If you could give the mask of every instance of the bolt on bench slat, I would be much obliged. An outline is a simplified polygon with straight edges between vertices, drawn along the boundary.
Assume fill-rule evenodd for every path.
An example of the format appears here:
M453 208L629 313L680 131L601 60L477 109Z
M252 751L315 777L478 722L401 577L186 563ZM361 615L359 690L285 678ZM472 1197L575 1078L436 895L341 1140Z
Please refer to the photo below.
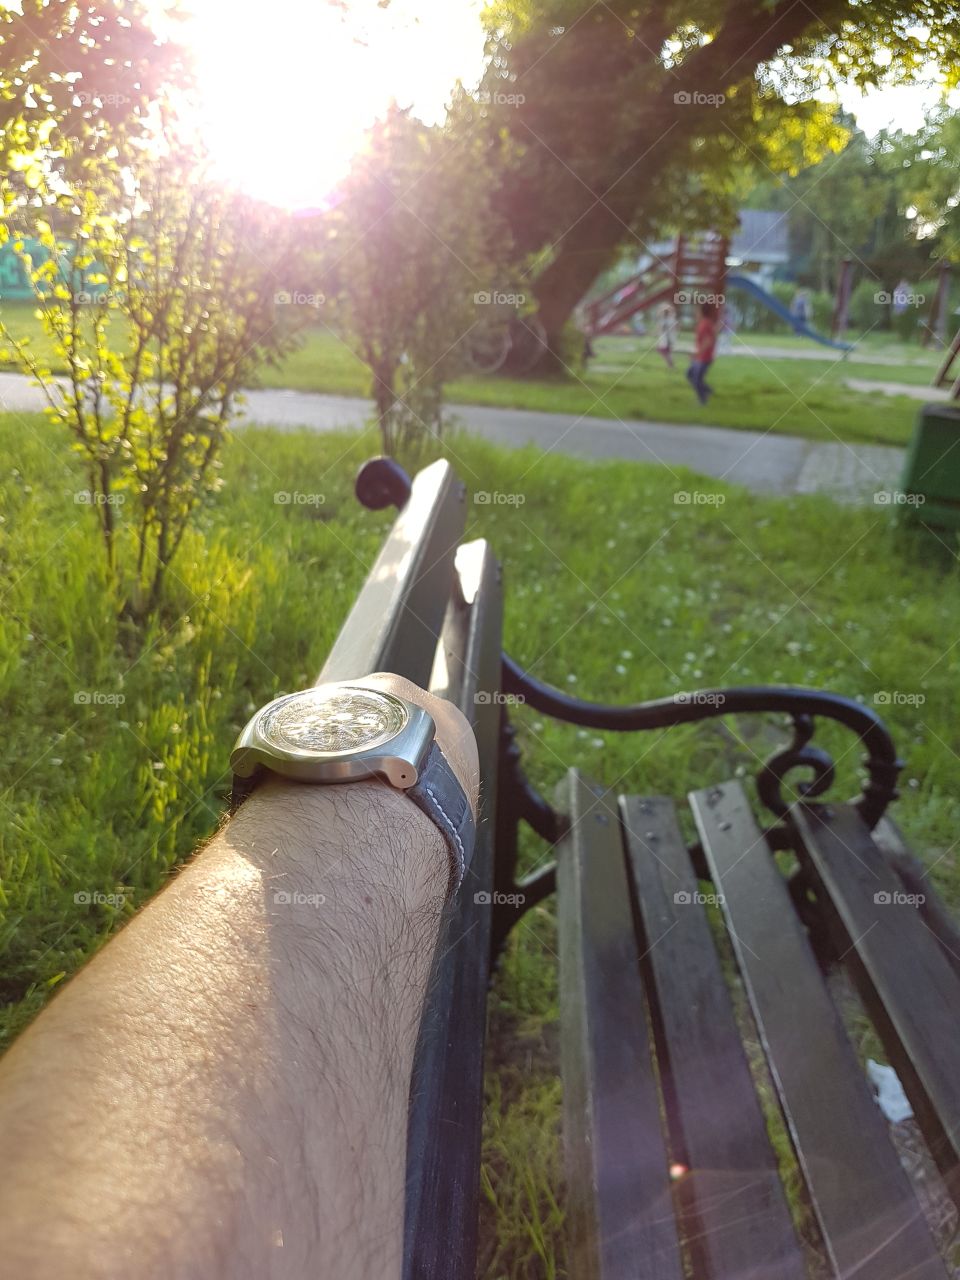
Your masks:
M790 898L788 887L752 814L746 794L737 781L691 793L690 802L707 862L718 893L738 964L827 1249L838 1276L869 1276L869 1280L945 1280L945 1269L841 1021Z

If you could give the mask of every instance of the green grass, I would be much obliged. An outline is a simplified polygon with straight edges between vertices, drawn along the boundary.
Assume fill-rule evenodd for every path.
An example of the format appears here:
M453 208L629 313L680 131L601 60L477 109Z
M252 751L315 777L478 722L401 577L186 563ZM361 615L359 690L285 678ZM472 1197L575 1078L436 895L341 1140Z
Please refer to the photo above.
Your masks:
M376 446L371 437L245 430L227 448L224 491L206 507L176 566L167 614L142 646L117 623L89 508L73 501L83 483L64 441L42 418L0 417L0 560L4 581L0 633L0 705L6 726L0 749L0 940L5 956L1 1030L8 1041L68 976L167 879L175 865L215 828L226 797L226 758L233 735L257 704L313 678L383 537L390 516L361 510L350 493L354 466ZM792 682L827 687L871 702L880 690L926 699L885 706L907 768L897 816L950 904L960 904L960 873L952 852L960 777L960 736L955 715L960 598L953 548L895 526L888 508L840 509L824 499L773 500L640 464L596 464L454 438L449 451L469 489L519 495L516 505L468 504L468 534L489 536L505 567L505 646L540 677L585 697L615 701L660 696L702 684ZM491 1008L482 1248L486 1280L564 1276L557 1139L555 918L549 902L526 918L508 941ZM600 781L629 790L674 795L735 774L749 776L785 733L775 718L753 718L622 737L556 725L522 707L515 715L528 772L547 796L572 762ZM838 758L838 795L856 790L859 751L848 733L827 726L818 740ZM721 494L721 506L675 505L679 487ZM272 496L281 489L324 494L319 506L277 505ZM520 852L528 868L545 852L528 836ZM96 893L126 895L121 906L75 900Z
M677 369L670 371L650 347L651 339L605 338L596 343L597 357L587 371L573 370L564 378L520 379L491 376L464 376L448 384L448 402L537 410L603 418L642 419L680 424L697 423L794 435L816 440L904 444L909 439L919 406L914 399L851 390L845 385L847 378L925 385L930 380L938 355L870 334L864 342L864 354L884 357L883 365L859 360L856 352L844 360L827 352L816 360L737 354L736 340L730 354L721 354L710 376L717 395L701 408L682 374L687 358L679 356ZM262 371L259 385L354 396L369 395L371 375L361 361L329 327L318 326L307 331L303 345L278 367ZM49 344L29 305L6 303L0 312L12 330L29 336L36 354L51 358ZM751 346L816 352L809 342L787 335L743 335ZM10 353L0 348L0 367L12 367ZM687 334L680 345L690 345Z

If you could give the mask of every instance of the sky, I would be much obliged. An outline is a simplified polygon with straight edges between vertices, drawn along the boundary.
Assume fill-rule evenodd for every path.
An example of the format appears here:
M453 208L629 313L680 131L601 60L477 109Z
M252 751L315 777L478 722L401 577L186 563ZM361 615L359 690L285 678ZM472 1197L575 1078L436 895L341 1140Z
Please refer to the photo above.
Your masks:
M202 129L223 176L253 195L293 208L317 206L345 173L365 131L392 99L409 106L428 123L441 120L455 80L475 88L483 68L482 0L394 0L384 9L374 0L351 0L344 13L322 0L271 0L256 8L246 0L184 0L192 16L180 35L194 47L202 104ZM843 93L842 102L869 135L889 125L911 130L921 125L925 110L938 102L938 91L931 86Z

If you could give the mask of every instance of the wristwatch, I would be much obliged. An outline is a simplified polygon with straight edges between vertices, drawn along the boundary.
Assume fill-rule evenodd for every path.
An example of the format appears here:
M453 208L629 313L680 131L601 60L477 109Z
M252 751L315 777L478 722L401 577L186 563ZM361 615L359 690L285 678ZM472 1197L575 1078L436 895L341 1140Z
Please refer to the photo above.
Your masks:
M451 854L450 896L455 894L471 861L475 838L475 822L466 794L435 740L435 721L423 707L378 688L354 681L323 684L278 698L257 711L240 734L229 759L234 776L231 810L235 811L261 780L265 771L305 783L332 784L379 777L404 792L441 829Z

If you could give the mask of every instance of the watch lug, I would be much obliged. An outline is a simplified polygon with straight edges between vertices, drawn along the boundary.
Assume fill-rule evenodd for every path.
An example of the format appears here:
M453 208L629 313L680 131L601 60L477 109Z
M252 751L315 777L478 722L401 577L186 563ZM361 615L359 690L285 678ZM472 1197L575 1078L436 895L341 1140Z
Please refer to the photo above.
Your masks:
M393 787L405 790L415 785L418 780L419 774L418 770L410 761L394 757L382 759L381 766L382 772Z

